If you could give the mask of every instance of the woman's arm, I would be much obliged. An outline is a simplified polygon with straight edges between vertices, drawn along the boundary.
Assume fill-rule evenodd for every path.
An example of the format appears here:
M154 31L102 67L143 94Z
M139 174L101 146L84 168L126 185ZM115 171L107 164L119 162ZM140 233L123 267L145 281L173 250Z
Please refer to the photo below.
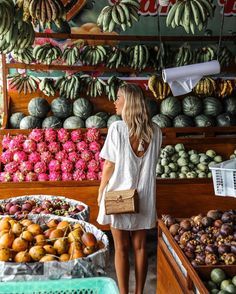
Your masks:
M110 161L106 160L105 160L103 168L101 181L99 189L98 197L97 202L98 200L98 205L100 205L100 203L103 191L110 179L114 171L115 165L116 164Z

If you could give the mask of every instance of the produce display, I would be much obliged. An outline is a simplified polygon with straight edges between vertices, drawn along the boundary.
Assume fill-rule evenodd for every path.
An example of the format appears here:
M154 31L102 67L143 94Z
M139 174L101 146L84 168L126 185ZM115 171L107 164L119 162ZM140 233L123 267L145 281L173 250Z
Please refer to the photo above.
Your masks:
M97 22L98 26L101 26L104 32L108 31L112 32L116 26L117 26L121 27L123 31L126 31L126 29L132 26L133 21L137 22L139 20L139 16L138 12L140 7L140 4L138 0L122 0L120 1L115 3L114 5L110 6L105 6L98 17Z
M33 51L33 47L28 47L24 49L19 52L17 51L12 52L12 56L15 61L20 62L26 64L31 64L34 60Z
M165 224L168 228L175 241L177 242L184 253L191 262L194 267L201 265L215 265L219 264L230 265L236 265L236 232L235 228L236 220L236 214L235 210L223 212L216 210L211 210L205 215L200 214L187 219L178 220L169 215L164 215L162 218Z
M56 94L55 89L54 80L49 78L45 78L41 80L39 84L39 90L43 92L46 96L54 96Z
M187 0L183 1L181 0L177 0L175 4L171 8L168 13L166 20L166 25L174 28L180 26L182 26L187 33L195 34L196 27L201 32L207 25L208 18L212 18L214 14L214 6L211 0L203 0L195 1Z
M197 152L196 150L191 150L187 151L184 146L184 145L179 143L175 145L167 145L161 149L160 156L156 167L156 171L157 177L164 178L181 178L179 179L188 178L211 178L212 176L209 167L223 161L222 156L216 154L215 150L208 150L204 153Z
M84 85L86 90L86 94L93 98L97 98L95 97L100 96L106 91L106 85L107 85L105 81L98 77L93 77L89 75L85 75L81 76L81 81L83 85Z
M120 47L113 47L109 55L108 56L106 66L107 64L108 68L116 68L116 69L120 67L125 65L126 55L124 50L119 48Z
M147 67L149 59L149 51L147 46L139 44L140 45L136 45L128 47L127 50L128 63L130 67L135 69L136 71L137 69L140 71Z
M77 99L80 88L80 77L79 79L78 75L75 74L73 75L68 75L58 79L56 83L55 88L59 90L60 95L68 99L72 99L70 100Z
M34 57L36 61L38 61L43 64L47 64L48 65L52 63L52 61L56 60L61 57L62 53L60 48L57 46L55 46L50 43L46 43L42 45L36 45L33 50L33 57Z
M19 220L26 217L29 214L52 214L60 216L73 217L78 218L75 216L85 209L85 205L80 202L76 201L72 201L63 197L59 197L41 196L39 197L35 196L35 197L31 196L31 198L27 197L18 197L0 201L0 215L14 215L14 218Z
M232 293L236 293L236 275L232 277L232 279L225 273L223 269L219 268L214 268L211 272L210 276L210 280L205 282L205 284L210 293L216 293L223 294Z
M0 182L15 182L50 181L65 181L72 180L76 181L89 180L97 180L101 178L101 172L103 165L103 161L99 156L99 154L104 142L98 129L89 129L83 133L80 129L69 132L65 129L53 130L55 129L33 129L28 136L20 134L15 136L5 135L2 141L3 151L1 155L2 172L0 174Z
M107 48L99 45L97 46L90 46L88 45L83 47L81 52L80 54L80 58L82 62L86 65L89 65L94 66L102 63L105 61L107 53L106 49Z
M80 55L80 49L76 46L67 46L64 50L62 56L63 61L68 65L70 66L75 64L79 61Z
M148 82L148 86L149 90L153 93L154 97L158 100L160 99L160 100L164 99L170 95L171 94L171 90L168 84L163 81L163 79L156 75L152 75L149 79Z
M26 262L48 262L53 261L66 262L75 259L88 256L105 247L101 241L97 241L97 240L93 233L89 232L86 232L82 225L79 223L72 225L67 221L58 221L57 219L53 219L45 224L44 226L38 224L27 218L19 221L9 217L3 217L0 222L0 230L1 234L0 241L1 246L0 253L0 261L21 263Z
M177 66L182 66L190 64L192 64L194 60L194 54L189 44L183 44L183 45L179 47L174 57L174 66L179 67Z
M37 77L27 75L27 74L22 75L17 73L9 76L8 77L10 80L10 86L16 88L16 89L20 94L23 90L24 92L24 94L36 92L38 88L38 84L39 80Z

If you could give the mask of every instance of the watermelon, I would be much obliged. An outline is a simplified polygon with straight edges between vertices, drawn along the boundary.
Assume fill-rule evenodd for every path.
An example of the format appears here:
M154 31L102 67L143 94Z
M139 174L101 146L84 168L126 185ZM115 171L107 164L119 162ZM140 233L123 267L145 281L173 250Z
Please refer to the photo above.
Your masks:
M50 105L46 99L45 98L37 97L32 99L31 99L28 105L28 111L31 116L33 116L41 118L45 118L50 110Z
M86 128L106 128L107 125L105 120L104 120L100 117L93 115L95 116L91 116L87 118L85 122Z
M194 126L194 124L192 118L188 116L184 115L179 115L175 117L173 121L173 126L176 127L190 127Z
M173 118L177 116L177 115L181 113L181 102L175 97L169 97L162 101L162 102L160 106L160 113L166 115L171 118Z
M66 118L72 115L73 111L73 106L72 102L68 99L61 97L54 99L51 104L51 110L54 116L58 117L59 118Z
M85 125L84 121L80 118L76 116L72 116L68 118L64 121L63 128L68 129L73 129L84 128L85 126Z
M195 124L198 127L211 127L215 125L215 121L213 117L207 116L203 114L202 114L200 115L199 115L194 118Z
M233 115L229 113L223 113L218 116L217 116L216 120L217 122L217 126L224 127L235 126L236 124L236 117Z
M225 112L227 112L233 115L236 115L236 97L229 97L225 99L224 100L224 108Z
M171 127L172 125L171 119L167 116L162 114L158 114L152 117L152 122L153 122L159 126L160 128L164 128Z
M9 120L10 126L10 127L14 129L18 129L20 128L20 124L21 120L25 117L25 114L21 112L17 112L17 113L12 114Z
M48 116L50 117L45 118L42 123L42 128L52 128L56 129L58 128L62 128L62 124L63 125L61 120L57 117L53 116Z
M193 117L197 116L198 115L202 112L202 102L198 97L192 96L188 96L184 98L182 102L183 113L188 116Z
M205 115L212 116L217 116L222 112L223 108L221 103L219 99L212 97L208 97L203 100L203 112Z
M74 115L79 117L84 120L86 120L92 113L92 103L88 100L84 98L78 98L73 104L73 113Z
M42 122L43 121L39 118L31 116L27 116L23 118L20 122L20 129L30 129L41 128Z

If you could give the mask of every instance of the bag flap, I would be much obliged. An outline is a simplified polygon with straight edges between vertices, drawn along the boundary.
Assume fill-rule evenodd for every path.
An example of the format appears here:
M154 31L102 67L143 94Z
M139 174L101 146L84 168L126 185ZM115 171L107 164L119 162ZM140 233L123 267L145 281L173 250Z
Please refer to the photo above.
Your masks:
M121 200L119 201L129 199L135 197L133 196L137 193L136 189L131 189L129 190L112 191L106 193L105 198L107 200L111 200L116 201Z

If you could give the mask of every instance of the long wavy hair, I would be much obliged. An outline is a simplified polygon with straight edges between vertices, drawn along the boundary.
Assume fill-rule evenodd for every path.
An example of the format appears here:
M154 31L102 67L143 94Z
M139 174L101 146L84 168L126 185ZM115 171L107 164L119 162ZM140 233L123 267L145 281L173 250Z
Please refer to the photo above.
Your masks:
M133 138L133 136L139 140L145 141L146 143L150 142L153 136L153 126L150 117L148 109L144 95L140 87L134 84L125 84L120 87L119 90L124 96L125 101L124 106L122 112L122 117L128 127L129 131L129 136Z

